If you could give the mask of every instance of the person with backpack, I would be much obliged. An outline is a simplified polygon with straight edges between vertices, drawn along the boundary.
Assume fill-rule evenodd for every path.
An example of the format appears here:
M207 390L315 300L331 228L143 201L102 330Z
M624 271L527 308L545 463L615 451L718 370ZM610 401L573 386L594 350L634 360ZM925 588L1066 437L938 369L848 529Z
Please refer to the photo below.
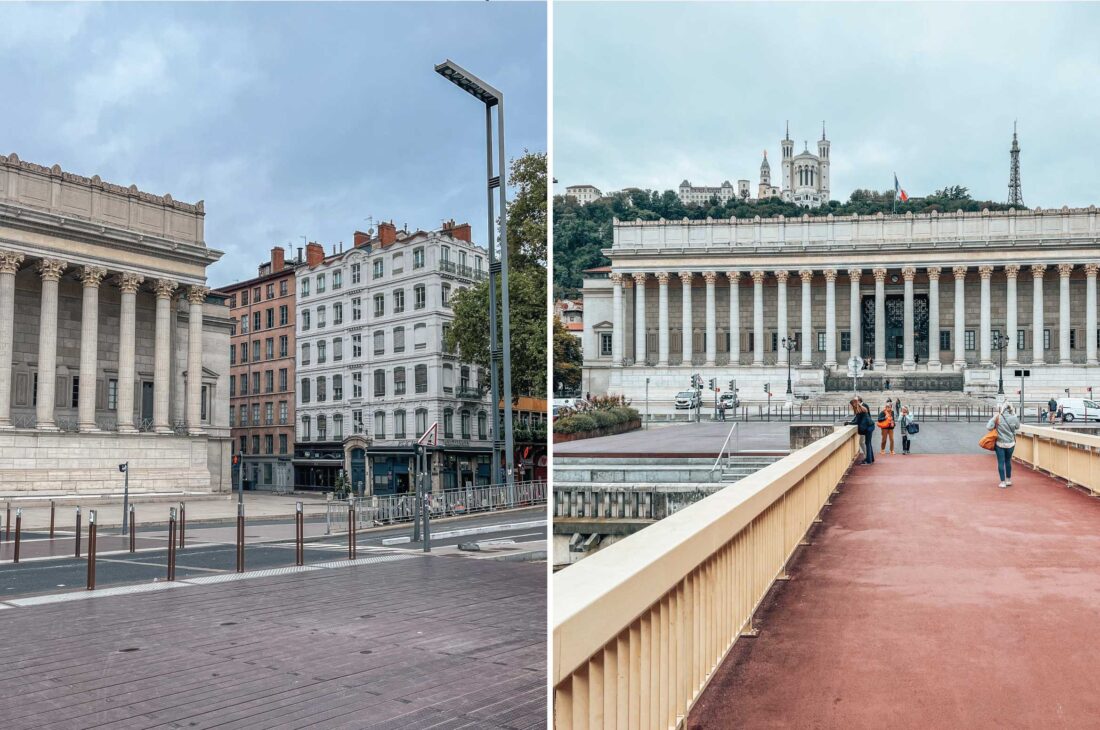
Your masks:
M1052 397L1048 400L1047 406L1048 410L1048 423L1053 425L1055 422L1058 406L1057 400Z
M1020 422L1011 403L1006 400L999 406L998 411L988 423L987 428L996 431L996 438L995 449L1000 480L998 487L1005 488L1012 486L1012 458L1015 445L1015 434L1020 425Z
M874 457L873 434L875 425L865 404L857 396L850 401L850 407L854 418L847 424L857 426L857 431L863 440L864 464L869 465L874 463Z
M902 454L906 455L910 454L911 444L911 436L919 432L919 426L910 413L908 407L902 406L899 421L902 431L902 443L903 449Z
M887 399L883 410L878 413L877 425L881 432L880 454L885 454L887 441L889 441L890 447L890 454L894 455L895 451L894 430L896 425L894 415L892 401Z

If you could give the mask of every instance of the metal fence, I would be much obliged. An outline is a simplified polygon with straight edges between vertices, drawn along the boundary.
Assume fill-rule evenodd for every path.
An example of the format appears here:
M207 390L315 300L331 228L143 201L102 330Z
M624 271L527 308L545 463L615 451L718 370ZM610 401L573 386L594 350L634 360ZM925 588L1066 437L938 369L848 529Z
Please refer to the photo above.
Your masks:
M853 416L848 406L818 406L800 404L788 409L776 403L771 406L760 404L753 406L742 406L736 410L728 409L725 415L726 421L779 421L783 422L814 421L836 423L850 421ZM984 405L958 406L954 405L932 406L909 405L903 398L901 403L909 408L910 414L918 421L968 422L986 421L994 416L997 405ZM1046 417L1041 406L1026 406L1025 420L1038 422ZM870 401L872 418L877 416L880 405ZM701 415L704 420L715 420L713 413L707 414L705 407ZM694 421L693 412L687 420ZM895 420L900 415L895 411Z
M429 509L431 518L453 517L476 513L534 506L547 503L547 481L516 482L514 486L515 498L510 498L510 487L505 484L480 486L434 493L429 496ZM379 525L412 522L415 516L416 504L415 493L399 495L354 497L350 499L329 499L326 506L326 522L328 531L346 529L349 500L355 505L358 525Z

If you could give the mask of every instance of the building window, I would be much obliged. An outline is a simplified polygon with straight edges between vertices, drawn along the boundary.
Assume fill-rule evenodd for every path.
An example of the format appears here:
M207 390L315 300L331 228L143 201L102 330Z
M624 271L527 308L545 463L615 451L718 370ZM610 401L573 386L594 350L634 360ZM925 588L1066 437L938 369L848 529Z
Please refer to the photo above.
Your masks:
M317 420L317 435L318 441L327 441L327 419L325 415L318 415Z
M352 399L358 399L362 398L362 372L354 372L352 375Z
M840 336L840 350L843 352L849 352L851 349L851 335L850 331L841 331Z
M426 307L426 287L423 285L418 285L414 287L414 309L418 310Z
M459 386L461 390L468 390L470 387L470 369L467 365L460 368L460 379Z
M261 344L260 340L252 340L252 358L253 362L258 362L261 358Z
M1026 338L1026 330L1022 329L1017 329L1017 349L1022 350L1026 349L1026 344L1025 346Z
M317 364L324 364L327 360L327 354L326 341L320 340L316 343L317 347Z
M444 438L454 438L453 427L453 410L450 408L445 408L443 414L443 422Z
M279 425L286 425L288 420L288 405L287 401L279 401Z
M327 400L327 378L324 376L318 376L316 379L316 398L317 402L323 402Z
M383 277L384 273L384 259L378 258L372 263L372 279L379 279Z
M417 394L425 393L428 391L427 364L420 364L415 366L414 370L415 390Z
M231 374L230 379L230 395L231 397L236 395L236 376Z
M443 353L453 354L453 349L449 345L451 327L451 323L443 323L441 330L441 339L440 348Z
M307 442L311 440L311 419L309 415L302 415L302 440Z
M446 394L451 394L454 390L454 377L453 366L448 363L443 365L442 370L442 391Z
M747 349L750 353L755 351L755 333L751 331L747 333ZM686 353L684 354L685 359L688 357Z
M442 306L450 308L450 296L451 288L449 284L445 283L441 285L441 302Z
M311 313L309 309L304 309L301 314L301 327L302 331L306 331L310 330L311 326Z
M261 287L257 286L253 288L253 298L255 304L261 302Z
M351 300L352 308L352 321L359 321L361 318L361 298L357 297Z
M358 263L353 263L351 266L351 284L360 284L361 269L361 265Z
M271 401L264 404L264 423L269 426L274 424L274 405Z
M950 330L944 329L940 331L940 350L950 352L952 348L951 339L952 334Z
M317 327L322 328L326 326L326 308L323 304L317 308Z
M249 301L249 290L245 289L240 292L241 302L242 306L248 305Z
M338 325L342 324L343 320L343 308L341 303L337 303L333 305L333 324Z
M964 346L965 350L969 351L973 351L975 348L975 330L965 330L964 335Z
M422 323L420 324L414 325L413 332L414 338L414 349L418 350L425 349L427 345L427 325Z
M460 415L461 438L466 439L471 439L471 415L468 411L463 410Z
M413 249L413 268L418 269L423 268L425 264L424 249L421 247Z
M399 439L405 438L406 434L406 415L404 410L398 410L394 412L394 438Z
M403 273L403 253L399 252L392 255L391 274Z
M393 291L393 309L394 313L400 313L404 311L405 305L404 289L397 289Z
M261 313L257 311L253 313L253 331L257 332L261 330L262 325L261 320Z
M386 394L386 385L385 370L381 369L374 370L374 397L384 397Z
M265 353L266 359L270 360L274 358L274 338L266 338L265 343Z
M337 362L341 361L343 357L342 344L342 338L337 337L333 339L333 361Z
M235 424L236 414L236 407L230 404L229 411L229 423L231 427Z
M362 410L352 410L353 424L353 431L356 435L364 432Z
M240 317L241 334L245 334L249 333L249 319L247 314Z
M300 389L299 390L301 403L310 403L310 380L307 376L301 379Z
M117 379L112 378L107 380L107 410L117 410L118 383Z
M286 326L288 323L288 309L287 305L280 305L279 310L279 322L280 326Z
M351 339L352 343L352 359L358 359L362 357L362 338L361 334L354 334Z
M384 295L379 294L374 296L373 303L374 301L374 317L382 317L385 313Z
M342 288L342 271L337 270L333 272L333 277L332 286L333 290L337 290Z
M260 444L259 435L253 435L251 439L252 449L252 454L260 454Z
M310 343L307 342L302 344L301 357L301 365L309 365L311 361L310 354Z
M385 439L385 413L382 411L376 411L373 418L374 422L374 434L376 439Z
M385 335L384 330L376 330L373 334L373 351L375 355L383 355L385 352Z
M235 365L237 361L237 350L235 346L231 345L230 348L230 364Z
M248 409L246 405L242 405L240 408L240 426L244 427L248 425Z
M817 352L824 352L826 348L827 340L827 332L817 332Z
M1071 328L1069 331L1070 349L1076 349L1077 345L1076 333L1076 329Z
M342 375L336 374L332 376L333 394L333 401L341 401L343 396L342 381Z
M778 351L778 332L772 332L770 336L770 351Z
M270 393L274 392L274 370L266 370L264 374L265 382L265 392Z
M240 377L240 395L248 395L248 374L242 373Z
M397 353L401 353L405 351L405 329L402 325L394 328L392 335L393 339L393 352Z
M1044 329L1043 334L1043 347L1044 351L1049 351L1051 342L1050 330L1048 329Z
M316 280L316 291L318 294L322 293L326 291L325 274L322 273L317 275ZM319 425L318 429L320 434L320 418L319 421Z
M477 417L478 423L478 437L481 441L487 439L487 415L483 412L479 412Z
M612 357L612 334L608 332L599 332L600 344L600 357Z
M288 283L286 279L284 279L279 282L279 288L280 296L286 296L288 292Z
M283 455L287 454L288 446L288 439L286 434L280 434L278 438L279 438L279 454Z
M260 415L260 404L257 403L252 405L251 414L251 418L253 425L258 426L261 424Z
M394 386L394 395L402 395L406 394L406 369L403 367L396 367L393 374Z
M269 329L274 327L274 308L268 308L266 311L266 327Z
M284 335L279 337L279 357L288 357L288 336Z
M415 411L415 435L422 436L427 430L427 415L428 413L426 409L420 408Z
M308 297L310 292L309 279L304 277L301 281L301 290L300 295L303 297Z
M343 440L343 422L342 414L335 414L333 417L333 438L336 440Z

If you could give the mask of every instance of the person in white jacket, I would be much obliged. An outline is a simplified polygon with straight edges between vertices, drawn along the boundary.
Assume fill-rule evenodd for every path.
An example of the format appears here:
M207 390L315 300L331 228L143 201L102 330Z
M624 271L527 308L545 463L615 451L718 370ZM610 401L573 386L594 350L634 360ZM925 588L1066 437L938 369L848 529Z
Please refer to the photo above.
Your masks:
M998 412L988 421L987 428L997 430L997 439L995 447L1000 480L998 487L1003 488L1011 486L1012 466L1012 457L1015 444L1015 434L1020 425L1020 422L1011 403L1006 400L999 405Z

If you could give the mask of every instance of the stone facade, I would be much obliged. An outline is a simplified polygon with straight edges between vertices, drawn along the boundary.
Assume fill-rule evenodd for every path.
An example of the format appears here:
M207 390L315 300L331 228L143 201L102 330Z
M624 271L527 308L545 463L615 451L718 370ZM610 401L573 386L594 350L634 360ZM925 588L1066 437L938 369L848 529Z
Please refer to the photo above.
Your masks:
M229 436L227 415L229 318L221 298L209 295L204 285L206 267L221 256L203 243L203 203L189 204L49 168L22 162L14 155L0 158L0 431L7 431L0 454L0 476L6 492L97 492L121 487L117 464L129 460L133 490L218 490L229 486Z
M1029 393L1085 387L1097 364L1096 273L1100 253L1096 208L1074 210L960 214L753 220L616 223L610 272L591 272L585 283L585 390L638 394L639 382L651 377L651 396L660 397L684 389L693 371L737 379L744 399L766 398L762 385L785 382L789 352L781 346L786 337L795 343L789 355L796 393L821 393L827 373L843 373L853 352L873 361L876 372L962 372L967 391L979 393L997 389L996 364L1006 364L1006 389L1019 387L1011 372L1019 365L1032 367Z

